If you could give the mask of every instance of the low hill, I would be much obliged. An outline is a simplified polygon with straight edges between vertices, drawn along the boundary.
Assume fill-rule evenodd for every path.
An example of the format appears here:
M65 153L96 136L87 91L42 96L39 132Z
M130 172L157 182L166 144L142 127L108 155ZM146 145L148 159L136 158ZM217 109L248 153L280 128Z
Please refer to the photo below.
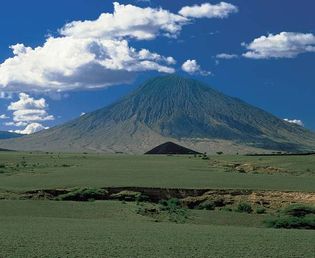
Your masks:
M24 135L20 134L11 132L4 131L0 131L0 139L8 139L21 137Z
M182 146L174 143L172 142L167 142L157 146L149 151L148 151L144 154L200 154L200 153Z
M300 126L286 122L267 112L242 101L219 92L198 81L173 75L153 78L140 85L137 89L114 104L84 115L74 120L59 126L17 139L1 141L0 147L21 150L70 151L85 151L108 152L143 153L160 144L169 141L186 146L200 152L214 153L220 151L227 153L234 153L280 151L315 151L315 134Z

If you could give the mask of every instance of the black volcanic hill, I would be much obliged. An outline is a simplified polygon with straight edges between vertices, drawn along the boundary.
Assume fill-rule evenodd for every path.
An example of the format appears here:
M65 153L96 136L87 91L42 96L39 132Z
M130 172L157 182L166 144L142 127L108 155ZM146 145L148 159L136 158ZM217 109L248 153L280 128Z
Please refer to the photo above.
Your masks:
M144 154L200 154L200 153L182 146L174 143L172 142L167 142L157 146L149 151L148 151Z
M221 151L233 153L238 152L261 152L257 148L268 150L297 151L306 151L315 150L315 134L300 126L288 123L260 109L250 105L238 99L227 96L198 81L177 76L165 76L151 79L147 81L130 94L114 104L87 114L65 124L28 136L13 140L1 141L0 146L11 149L34 150L79 151L125 152L130 153L142 153L164 142L169 141L184 145L198 151L211 153Z

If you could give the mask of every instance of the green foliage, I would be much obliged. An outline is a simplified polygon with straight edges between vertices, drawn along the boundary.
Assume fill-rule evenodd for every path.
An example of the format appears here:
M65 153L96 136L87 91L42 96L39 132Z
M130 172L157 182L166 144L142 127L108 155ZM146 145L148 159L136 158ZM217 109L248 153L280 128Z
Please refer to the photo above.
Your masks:
M157 207L153 205L146 206L142 205L139 205L136 211L136 213L141 215L144 216L155 217L160 214L160 209Z
M161 207L160 209L167 212L169 216L169 220L173 222L180 223L184 223L188 217L187 215L187 211L186 210L182 208L180 200L176 198L172 198L168 200L162 200L158 203L162 206Z
M256 209L256 213L258 214L262 214L266 213L266 209L263 207L259 207Z
M108 192L107 191L103 189L85 188L80 188L78 189L74 189L69 192L65 194L59 195L57 198L57 200L64 200L83 201L88 201L98 199L103 199L108 196Z
M236 209L237 212L240 212L251 213L253 210L250 204L246 203L239 203Z
M174 198L170 198L172 199L165 200L161 200L159 203L162 207L163 210L166 210L171 212L175 211L180 208L181 208L181 204L179 200L180 199Z
M297 217L303 217L309 214L311 214L315 215L315 208L314 206L310 206L302 204L294 204L285 208L282 212L285 215Z
M277 216L274 216L265 220L265 224L269 227L278 228L285 228L290 229L294 228L301 229L315 229L315 207L313 206L302 205L294 204L296 205L291 205L282 210Z
M281 216L273 218L270 218L265 220L265 224L269 227L277 228L281 228L294 229L292 228L301 229L315 229L315 216L313 215L307 215L302 217L286 216Z
M209 200L207 200L201 203L197 206L198 209L213 210L214 210L216 206L214 202L215 201Z
M139 202L146 201L148 200L148 196L144 195L140 192L125 190L122 191L118 193L114 194L113 193L110 197L113 199L117 199L123 201L121 200L128 201L136 201L137 203Z

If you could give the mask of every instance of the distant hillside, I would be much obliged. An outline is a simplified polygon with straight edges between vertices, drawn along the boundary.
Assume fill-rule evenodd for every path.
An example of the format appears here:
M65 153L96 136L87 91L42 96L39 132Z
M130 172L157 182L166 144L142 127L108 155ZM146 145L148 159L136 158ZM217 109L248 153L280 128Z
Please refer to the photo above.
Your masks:
M0 131L0 139L4 139L17 138L23 136L23 135L11 132L4 131Z
M238 99L227 96L198 81L174 76L164 76L148 80L133 92L116 103L109 106L87 114L65 124L28 136L18 139L2 141L0 147L23 150L87 151L143 153L164 142L171 141L201 152L206 151L210 153L221 151L230 153L257 152L274 150L281 151L310 151L315 150L315 134L300 126L286 122L267 112L246 103Z

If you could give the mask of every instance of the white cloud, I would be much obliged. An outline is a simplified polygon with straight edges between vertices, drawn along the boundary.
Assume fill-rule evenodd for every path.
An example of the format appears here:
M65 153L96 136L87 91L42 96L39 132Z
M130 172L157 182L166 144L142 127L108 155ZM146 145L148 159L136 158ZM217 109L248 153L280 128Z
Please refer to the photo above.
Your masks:
M19 100L15 102L11 102L9 106L8 105L8 110L16 110L35 109L45 109L47 106L46 102L44 98L41 98L36 100L25 93L20 93L19 96Z
M5 125L7 126L11 126L20 127L25 126L28 124L25 122L6 122Z
M46 38L43 45L32 48L20 43L10 46L14 55L0 64L0 90L7 92L44 92L48 93L82 89L87 89L105 87L113 85L131 82L137 73L148 71L157 71L163 73L175 73L174 65L177 61L171 56L164 56L146 49L137 50L130 45L129 40L152 40L159 36L177 37L185 24L192 23L191 19L185 17L181 14L176 14L164 9L147 7L143 8L132 5L125 5L114 2L114 13L102 13L97 20L74 21L67 24L59 30L60 36ZM227 16L230 5L225 3L212 6L212 15L202 15L199 17L223 17Z
M286 122L296 124L300 126L304 126L304 124L301 120L297 119L291 119L293 120L289 119L286 118L286 119L283 120L286 121Z
M25 134L29 134L40 130L49 128L37 122L52 120L54 120L54 116L48 114L47 110L48 106L44 98L35 99L31 97L25 93L19 93L19 100L10 103L7 110L13 111L13 121L7 122L4 125L9 126L19 127L26 126L24 130L15 130L14 132Z
M33 109L35 110L29 109L25 109L27 110L17 110L13 112L13 120L16 122L26 122L39 121L43 121L54 120L54 116L52 115L48 115L47 111L43 110L39 110Z
M17 130L13 131L16 133L25 134L30 134L40 131L44 129L49 129L49 127L44 127L42 124L38 123L30 123L32 124L28 124L25 128L25 129L21 130Z
M235 6L229 3L223 2L219 2L221 3L215 4L205 3L200 5L188 6L183 7L178 13L185 17L200 18L224 18L228 17L231 13L235 13L238 12L238 8Z
M0 119L7 119L10 118L6 115L5 114L1 114L0 117Z
M216 58L221 59L234 59L238 57L238 55L234 54L220 53L221 54L217 54L216 57Z
M172 57L165 57L160 55L156 53L152 53L146 49L143 49L139 51L138 54L140 60L145 60L145 59L149 60L158 61L162 61L168 64L169 65L176 64L176 60Z
M194 73L200 70L200 66L197 64L196 60L191 60L189 59L185 61L182 65L182 70L188 73Z
M154 39L160 32L167 36L176 36L181 30L182 26L188 22L189 20L181 15L175 14L161 8L157 9L148 7L146 8L137 7L130 4L124 5L114 2L114 13L102 13L97 20L91 21L76 21L66 24L60 31L61 35L82 38L101 38L103 39L124 38L128 37L140 40L145 40Z
M70 37L62 37L58 38L49 38L43 46L32 49L27 47L23 52L19 46L19 54L6 60L0 67L0 84L7 90L23 90L28 87L35 91L63 91L75 89L92 88L102 87L118 83L125 83L131 80L136 72L151 70L167 73L173 73L175 70L167 65L173 59L170 57L164 57L146 50L137 51L133 48L129 46L127 40L109 40L87 39L78 39ZM147 51L147 58L142 57L144 52Z
M310 33L283 32L275 35L270 33L268 36L262 36L253 40L250 44L242 43L242 45L246 47L248 51L242 55L245 57L256 59L281 58L293 58L303 53L310 52L315 52L315 35Z
M197 62L196 60L192 60L188 59L183 63L181 67L183 71L184 71L190 74L194 74L198 73L204 76L206 76L211 74L211 72L202 70L200 66Z
M86 114L85 112L81 112L80 116L82 116Z

